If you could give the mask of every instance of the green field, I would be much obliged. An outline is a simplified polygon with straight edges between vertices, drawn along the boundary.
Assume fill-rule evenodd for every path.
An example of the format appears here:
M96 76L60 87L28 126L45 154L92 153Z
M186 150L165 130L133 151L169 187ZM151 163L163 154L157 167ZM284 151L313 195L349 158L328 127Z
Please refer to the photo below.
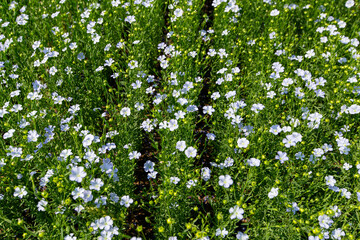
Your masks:
M200 240L221 239L261 240L294 239L360 239L360 2L352 0L75 0L0 0L0 239L60 239L69 240L92 239L162 239L169 240L192 239Z

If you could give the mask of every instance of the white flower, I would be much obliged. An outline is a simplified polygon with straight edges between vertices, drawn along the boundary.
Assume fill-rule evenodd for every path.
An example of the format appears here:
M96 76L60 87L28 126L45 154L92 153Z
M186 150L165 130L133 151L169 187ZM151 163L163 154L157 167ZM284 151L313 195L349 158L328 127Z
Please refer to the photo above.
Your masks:
M93 197L91 190L84 190L82 198L86 203L92 201Z
M178 141L176 145L176 149L177 149L182 152L185 150L186 146L186 145L185 141Z
M185 152L185 153L188 158L192 158L196 157L197 151L196 149L192 147L188 147Z
M279 15L280 11L276 9L275 9L270 12L270 16L275 16Z
M12 196L16 197L19 197L20 199L27 195L27 191L25 190L25 186L21 187L23 188L16 187L15 190L14 195Z
M249 141L245 138L240 138L237 140L237 144L239 148L247 148L249 144Z
M238 232L236 236L237 239L242 240L248 240L249 238L250 237L246 234L241 232Z
M110 229L113 224L113 220L109 217L111 216L108 216L100 218L99 223L99 228L106 231L110 230Z
M186 185L188 189L189 188L190 188L196 185L197 181L198 180L189 180Z
M331 176L326 176L325 178L326 182L326 186L327 185L330 187L334 187L336 182L336 181L333 176L329 175Z
M262 110L266 107L262 104L253 104L251 108L251 110L255 112L256 113L258 113L260 109L261 110Z
M49 73L51 75L55 75L58 70L57 70L55 66L54 66L50 68Z
M341 240L342 237L345 236L345 232L340 228L338 228L333 231L331 237L332 235L332 239L339 240Z
M282 130L282 128L278 125L273 125L272 127L271 125L269 132L275 134L273 135L278 135Z
M203 113L206 114L213 115L211 114L215 111L213 107L211 106L204 106L203 109Z
M15 131L15 129L11 129L3 135L3 139L7 139L12 137Z
M38 211L45 211L45 208L48 203L49 202L45 201L45 199L43 199L39 201L37 205Z
M138 67L138 62L135 60L131 60L128 65L130 69L133 69Z
M74 236L74 233L72 233L70 234L66 236L65 236L64 240L77 240L77 238L78 237Z
M144 168L145 172L153 172L154 170L154 165L156 164L149 160L144 164Z
M94 139L94 135L90 134L89 134L87 135L86 135L82 143L84 145L82 146L86 148L89 147L91 145Z
M215 140L216 136L215 134L211 133L207 133L206 136L209 140Z
M349 8L353 7L355 4L354 0L348 0L345 4L346 7Z
M178 8L174 11L175 18L176 17L181 17L183 14L183 10Z
M90 181L90 185L89 189L91 190L95 190L100 191L100 189L104 184L104 182L99 178L95 178L97 179L94 179Z
M333 221L330 217L325 214L324 215L320 215L318 218L319 223L320 227L327 229L330 228L333 222Z
M133 198L132 200L129 196L125 195L127 196L124 196L121 198L120 205L124 206L128 208L130 205L131 204L133 203Z
M277 196L278 194L278 189L280 188L272 188L270 192L268 193L268 197L271 199Z
M219 237L224 238L227 234L228 236L228 230L227 232L226 228L222 229L222 231L219 227L217 230L216 228L216 236L221 236Z
M204 181L208 181L210 179L211 175L211 170L207 167L205 167L201 169L201 177Z
M222 187L229 188L233 183L233 181L230 175L222 175L220 176L219 177L219 186L224 186Z
M176 185L180 180L180 178L176 177L170 177L170 183L174 183Z
M287 157L287 153L286 152L278 151L276 156L275 158L279 160L280 160L281 164L282 164L286 161L290 159Z
M256 166L256 167L260 166L260 160L255 158L251 158L247 160L247 162L249 165L250 166Z
M131 16L127 16L125 19L125 22L129 22L130 24L136 21L135 16L129 15Z
M129 158L130 160L135 159L139 159L141 155L141 153L136 151L131 152L129 154Z
M244 211L241 207L240 209L237 205L235 206L231 208L230 207L229 213L233 215L230 216L231 219L237 219L241 220L243 217Z
M360 106L355 104L353 105L352 105L348 108L347 108L346 112L348 112L350 114L356 114L360 113Z
M20 25L24 25L26 24L28 19L29 19L28 15L24 14L20 14L22 15L19 15L16 19L17 24Z
M77 56L77 59L81 61L81 60L85 59L85 57L84 53L80 52Z
M176 119L171 119L169 122L168 127L170 131L173 131L177 129L178 127L178 123Z
M130 108L126 107L125 107L121 109L120 113L123 117L130 116L131 112Z
M75 181L79 183L81 182L83 178L87 175L85 171L84 172L84 167L80 166L81 167L73 167L71 170L71 176L70 174L69 178L71 181Z
M81 198L85 197L84 196L84 189L82 188L77 187L72 191L71 195L72 194L74 200L75 200L80 197Z

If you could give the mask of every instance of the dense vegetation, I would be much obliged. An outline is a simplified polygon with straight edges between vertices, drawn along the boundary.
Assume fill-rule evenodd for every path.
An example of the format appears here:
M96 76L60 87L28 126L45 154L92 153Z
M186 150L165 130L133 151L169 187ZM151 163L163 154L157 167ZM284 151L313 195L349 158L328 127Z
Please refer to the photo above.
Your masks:
M360 3L353 0L151 0L27 0L1 0L0 12L0 239L167 239L243 239L360 239L360 72L359 67Z

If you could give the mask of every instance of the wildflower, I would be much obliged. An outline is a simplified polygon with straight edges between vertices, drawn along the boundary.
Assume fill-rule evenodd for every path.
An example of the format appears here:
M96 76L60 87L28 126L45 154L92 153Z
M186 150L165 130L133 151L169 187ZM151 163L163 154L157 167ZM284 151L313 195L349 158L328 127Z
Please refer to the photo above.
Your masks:
M127 16L124 21L130 23L130 24L136 21L135 16L131 15L129 16Z
M170 131L173 131L177 129L178 127L178 123L176 119L172 119L169 121L169 125L168 126Z
M176 177L170 177L170 183L174 183L176 185L180 180L180 178Z
M204 181L208 181L210 179L211 175L211 170L207 167L205 167L201 169L201 177Z
M203 109L203 113L206 114L213 115L211 114L215 111L213 107L211 106L204 106Z
M280 188L272 188L270 192L268 193L268 197L271 199L277 196L278 194L278 189Z
M338 206L335 205L335 206L330 207L330 209L334 211L334 217L338 217L341 216L341 211L338 207Z
M222 187L229 188L233 183L233 181L230 175L222 175L220 176L219 177L219 186L224 186Z
M227 232L226 228L222 229L218 228L217 230L216 228L216 236L220 236L222 238L226 237L228 234L228 230Z
M348 0L345 4L346 7L349 8L353 7L355 4L354 0Z
M149 160L144 164L144 168L145 172L153 172L154 170L154 165L156 164Z
M128 65L130 69L133 69L138 67L138 62L135 60L131 60Z
M290 204L293 205L291 207L286 209L287 213L288 212L292 211L294 215L297 211L301 210L300 209L297 204L298 203L294 202Z
M149 173L148 174L148 179L156 179L156 176L158 172L157 171L153 171Z
M261 110L262 110L266 107L264 105L260 104L253 104L251 108L251 110L255 112L256 113L260 112L258 111Z
M341 191L341 196L346 197L348 199L352 198L351 197L351 192L349 192L346 188L342 188Z
M21 157L23 149L22 151L22 148L18 148L10 146L9 147L7 150L11 152L7 152L6 156L7 154L7 156L11 156L12 159L16 157Z
M81 60L85 59L85 57L84 53L80 52L77 56L77 59L81 61Z
M196 149L192 147L188 147L185 152L185 154L188 158L192 158L196 157L197 151Z
M54 66L50 68L49 73L51 75L55 75L58 70L57 70L55 66Z
M129 158L130 160L135 159L139 159L141 155L141 153L136 151L131 152L129 154Z
M13 195L15 197L19 197L21 199L25 196L26 196L28 192L26 190L25 186L21 187L22 188L18 187L15 187L15 191Z
M345 232L340 228L338 228L333 231L332 232L332 239L339 240L341 240L342 237L345 236Z
M189 180L186 185L188 189L189 188L190 188L196 185L197 181L198 180Z
M286 152L278 151L276 156L275 158L279 160L280 160L280 161L282 164L286 161L290 159L287 157L287 153Z
M330 187L334 187L336 182L336 181L333 176L329 175L331 176L326 176L325 178L326 182L326 186L327 185Z
M320 227L327 229L330 228L333 222L333 221L330 217L325 214L324 215L320 215L318 218L319 223Z
M69 178L71 181L75 181L79 183L81 183L82 179L87 175L85 171L84 172L84 167L80 166L81 167L73 167L71 170L71 176L70 174Z
M256 166L256 167L260 166L260 160L255 158L251 158L247 160L247 162L249 165L250 166Z
M45 208L48 203L49 202L45 201L45 199L43 199L39 201L37 205L38 211L45 211Z
M236 239L243 240L248 240L249 238L250 237L246 234L241 232L238 232L236 236Z
M273 135L278 135L282 130L282 128L278 125L273 125L272 127L271 125L269 132L275 134Z
M121 115L124 117L129 116L130 116L131 113L130 108L126 107L125 107L121 109L120 114Z
M3 139L7 139L12 137L15 131L15 129L11 129L3 135Z
M275 9L270 12L270 16L275 16L279 15L280 11L276 9Z
M96 178L90 181L90 185L89 189L94 190L100 191L100 189L104 184L104 183L100 178Z
M93 199L92 191L90 190L84 190L83 193L82 199L83 199L85 203L92 201Z
M16 18L16 21L18 25L26 25L27 21L29 18L27 14L22 14Z
M215 140L216 136L215 134L211 133L207 133L206 136L209 140Z
M111 226L113 225L113 221L110 216L107 216L100 218L99 223L99 228L106 231L110 230Z
M176 145L176 149L178 149L180 151L184 151L186 147L186 145L185 141L178 141Z
M249 144L249 141L245 138L239 138L237 141L237 146L240 148L247 148Z
M175 18L176 16L177 18L182 16L183 14L183 10L178 8L174 11Z
M90 134L89 134L87 135L86 135L82 143L84 145L82 146L86 148L89 147L91 145L94 139L94 135Z
M78 198L83 198L84 196L84 191L86 191L82 188L77 187L72 191L71 195L72 194L74 200L76 200Z
M237 219L241 220L243 217L244 211L241 207L240 209L237 205L229 209L229 213L233 215L230 216L231 219Z
M64 240L77 240L77 236L76 238L73 233L68 234L70 235L65 236Z
M133 199L132 199L127 195L125 196L124 196L121 198L120 205L125 206L127 208L133 203Z

